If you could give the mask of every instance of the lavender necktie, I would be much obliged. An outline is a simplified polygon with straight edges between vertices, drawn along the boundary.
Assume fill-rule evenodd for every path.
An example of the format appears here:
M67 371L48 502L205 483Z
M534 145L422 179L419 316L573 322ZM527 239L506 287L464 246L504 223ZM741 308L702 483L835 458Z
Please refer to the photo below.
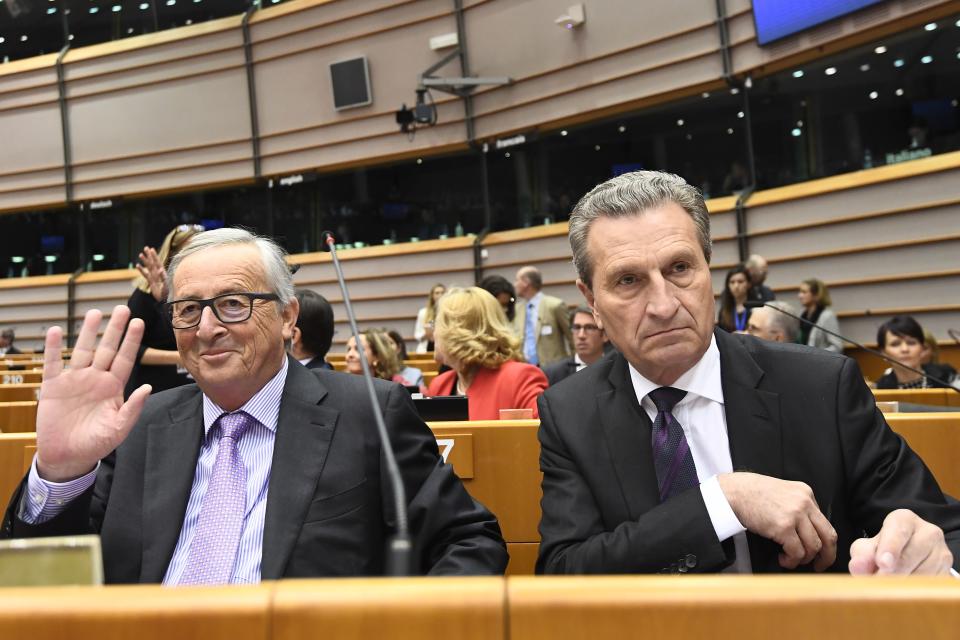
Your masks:
M699 484L695 464L681 426L672 414L673 407L686 395L685 391L669 387L661 387L648 394L656 406L658 411L653 427L652 439L655 467L659 485L661 502Z
M255 420L244 412L222 414L218 420L221 435L210 481L202 501L199 519L190 547L186 567L179 584L226 584L230 583L240 540L246 507L246 470L240 456L238 442L245 431Z

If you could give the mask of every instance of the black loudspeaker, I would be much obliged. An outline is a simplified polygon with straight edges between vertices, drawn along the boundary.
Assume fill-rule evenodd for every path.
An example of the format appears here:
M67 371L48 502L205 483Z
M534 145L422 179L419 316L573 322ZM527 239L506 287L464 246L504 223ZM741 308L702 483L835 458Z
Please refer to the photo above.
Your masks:
M330 65L331 82L335 109L340 110L369 105L372 101L367 58L363 56L357 58L336 62Z

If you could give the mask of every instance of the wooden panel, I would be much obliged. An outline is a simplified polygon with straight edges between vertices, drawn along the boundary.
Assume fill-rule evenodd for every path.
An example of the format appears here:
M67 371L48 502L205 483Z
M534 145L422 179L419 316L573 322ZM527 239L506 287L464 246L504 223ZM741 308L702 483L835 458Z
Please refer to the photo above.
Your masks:
M868 638L872 640L900 640L904 638L953 639L960 624L960 592L952 578L918 578L854 579L847 576L797 576L756 576L748 579L723 576L550 578L517 577L508 579L509 637L527 640L593 640L597 638L638 638L658 640L733 638L740 640L808 640L812 638Z
M42 371L37 370L31 371L25 370L21 371L0 372L0 385L31 383L38 383L42 382Z
M271 640L298 640L320 636L342 640L388 639L392 640L421 639L496 640L504 638L506 620L504 595L505 585L503 578L451 578L440 579L431 578L389 579L358 579L283 581L276 584L271 625Z
M536 563L539 547L539 543L508 543L509 562L506 571L506 575L510 576L519 575L534 575Z
M960 413L945 413L901 414L897 413L884 415L891 428L903 437L911 448L920 456L931 471L944 492L952 496L960 496L960 417Z
M5 508L14 491L24 476L26 471L23 462L26 456L27 447L35 447L36 437L35 433L0 433L0 504ZM13 636L4 636L0 633L0 637L15 637Z
M540 516L541 478L539 467L539 443L537 438L538 420L516 421L434 422L429 425L439 439L452 434L473 434L473 478L463 478L467 491L497 516L506 542L539 542L538 528Z
M75 640L167 640L171 638L217 640L267 640L270 636L269 614L272 585L265 586L167 589L156 586L112 586L96 588L58 587L40 587L24 589L0 589L0 638L28 638L32 640L61 640L67 636Z
M21 384L14 384L0 385L0 402L36 401L39 395L40 387L40 383L25 383Z
M12 433L31 432L35 431L36 426L37 406L37 401L22 401L0 402L0 432L5 433Z
M953 406L960 407L960 393L949 389L920 389L904 390L894 389L888 390L874 389L873 393L877 401L894 401L939 406Z

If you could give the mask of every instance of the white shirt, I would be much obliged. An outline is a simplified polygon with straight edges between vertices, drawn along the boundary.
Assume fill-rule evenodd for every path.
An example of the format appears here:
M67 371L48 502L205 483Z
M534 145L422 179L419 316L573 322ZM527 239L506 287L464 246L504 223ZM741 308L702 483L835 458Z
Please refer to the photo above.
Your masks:
M719 353L714 336L710 346L698 362L670 386L686 391L687 395L674 407L672 413L681 426L691 451L700 483L700 488L711 522L720 542L733 537L737 558L728 571L739 573L752 573L745 529L733 511L717 480L717 475L733 472L724 407ZM658 411L648 394L661 386L646 379L631 364L630 369L631 380L640 405L654 422Z
M584 362L581 358L578 353L574 353L574 360L576 367L576 372L580 371L588 366L588 364Z

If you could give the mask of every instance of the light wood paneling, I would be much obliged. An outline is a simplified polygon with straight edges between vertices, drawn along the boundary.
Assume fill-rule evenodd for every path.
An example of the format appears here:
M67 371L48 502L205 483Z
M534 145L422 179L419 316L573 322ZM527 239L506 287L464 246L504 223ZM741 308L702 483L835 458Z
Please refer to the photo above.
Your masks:
M952 496L960 495L960 419L960 413L944 413L902 414L886 414L885 418L892 429L903 437L907 443L921 458L933 474L943 491ZM960 410L960 401L954 405ZM959 398L960 394L952 393ZM956 402L951 397L950 402Z

